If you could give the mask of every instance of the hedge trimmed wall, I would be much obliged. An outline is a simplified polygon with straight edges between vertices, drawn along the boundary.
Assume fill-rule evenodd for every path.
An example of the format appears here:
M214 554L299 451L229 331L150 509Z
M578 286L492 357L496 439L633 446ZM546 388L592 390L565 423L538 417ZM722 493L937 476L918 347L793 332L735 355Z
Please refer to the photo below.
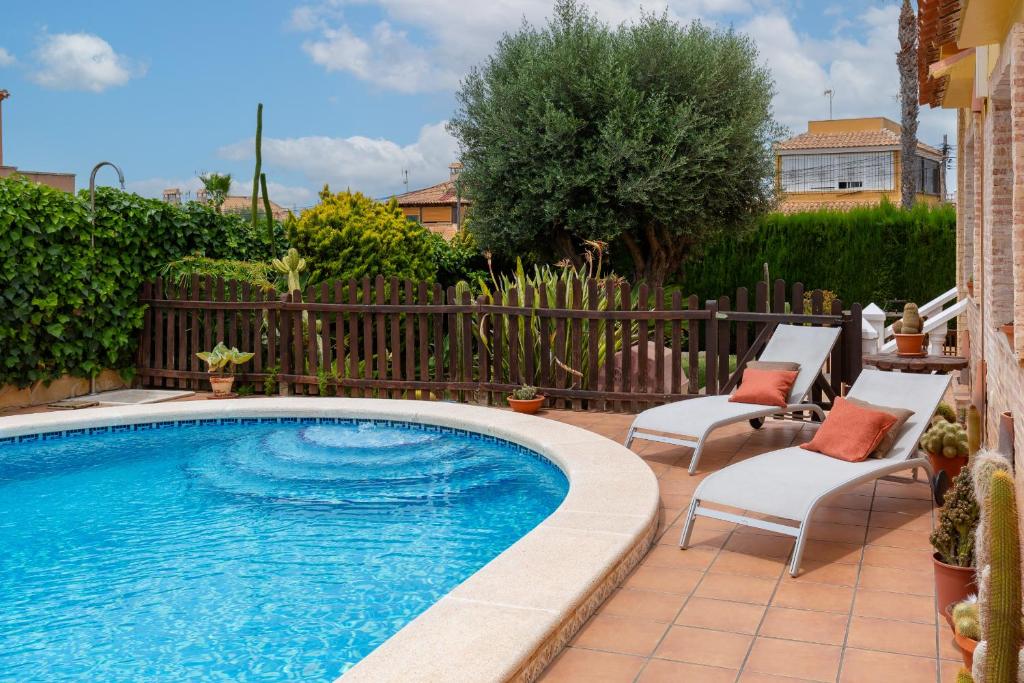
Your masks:
M771 279L782 278L789 282L802 282L807 290L819 288L834 291L844 302L877 303L885 308L902 299L924 303L955 285L956 215L952 205L933 208L921 205L907 211L885 203L877 207L856 209L846 213L823 211L792 214L769 214L746 234L724 236L706 245L685 265L681 283L683 291L711 299L734 291L740 286L753 288L762 277L764 262L769 264Z
M142 280L154 276L166 262L195 253L217 258L265 258L268 250L264 237L253 235L249 223L241 216L219 214L207 206L194 203L177 206L108 188L99 188L96 198L95 252L90 247L90 226L87 191L75 196L13 176L0 180L0 384L25 385L66 375L88 377L104 368L131 369L143 310L137 300Z

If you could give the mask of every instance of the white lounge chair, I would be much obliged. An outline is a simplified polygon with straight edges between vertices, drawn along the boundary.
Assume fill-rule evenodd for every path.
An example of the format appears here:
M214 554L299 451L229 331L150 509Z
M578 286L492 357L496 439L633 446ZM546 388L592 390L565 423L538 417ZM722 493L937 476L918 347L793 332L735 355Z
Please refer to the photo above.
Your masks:
M828 498L863 483L888 476L899 471L922 468L931 473L932 469L927 458L919 455L918 444L948 386L949 376L883 372L876 370L863 370L848 395L878 405L909 409L914 413L901 428L894 446L885 458L848 462L797 447L790 447L766 453L735 463L707 476L696 489L686 515L679 547L687 548L695 517L699 515L759 528L797 537L789 569L792 575L797 576L806 540L806 530L817 507ZM707 507L708 503L742 509L746 514L736 514ZM794 522L796 526L749 516L750 512Z
M757 428L764 417L802 411L813 412L823 419L824 415L820 407L805 400L840 334L840 328L816 327L797 325L778 325L766 345L759 360L794 362L800 364L800 371L789 395L787 407L783 410L773 406L729 402L729 395L707 396L679 401L645 410L636 417L627 434L624 446L629 447L634 439L648 440L695 448L689 466L690 475L696 472L705 441L714 429L737 422L750 421Z

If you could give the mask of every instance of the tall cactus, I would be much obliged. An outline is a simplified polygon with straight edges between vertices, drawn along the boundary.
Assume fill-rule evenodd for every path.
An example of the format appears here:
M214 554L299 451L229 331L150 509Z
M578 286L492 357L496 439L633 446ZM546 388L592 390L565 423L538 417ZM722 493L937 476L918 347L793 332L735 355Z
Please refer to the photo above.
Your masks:
M262 193L265 215L267 226L267 236L270 253L274 253L274 218L272 212L267 185L266 175L260 172L260 184Z
M253 180L253 186L251 198L251 222L254 233L257 227L258 213L258 198L260 187L260 182L262 158L262 117L263 107L262 103L258 103L257 112L257 123L255 141L255 168Z
M987 525L986 540L991 567L986 598L984 605L987 648L984 668L986 681L997 683L1017 680L1019 656L1021 644L1021 588L1020 543L1018 533L1018 520L1013 477L1006 471L997 471L992 477L989 496L986 501Z

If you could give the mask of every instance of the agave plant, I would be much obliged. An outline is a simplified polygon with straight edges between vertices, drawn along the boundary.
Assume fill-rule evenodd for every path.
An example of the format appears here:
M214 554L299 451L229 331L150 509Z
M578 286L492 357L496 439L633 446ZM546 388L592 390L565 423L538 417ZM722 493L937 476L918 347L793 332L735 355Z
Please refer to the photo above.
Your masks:
M242 352L234 347L229 348L223 342L219 342L211 351L196 353L197 357L207 363L209 375L220 374L227 367L231 375L237 371L237 366L249 361L255 354L250 352Z

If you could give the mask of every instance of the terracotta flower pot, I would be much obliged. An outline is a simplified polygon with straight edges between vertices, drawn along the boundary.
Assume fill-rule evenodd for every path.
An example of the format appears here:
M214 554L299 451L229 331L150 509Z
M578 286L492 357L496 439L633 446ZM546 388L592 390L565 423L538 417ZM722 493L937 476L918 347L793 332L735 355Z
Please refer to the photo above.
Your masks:
M933 556L935 588L937 604L946 606L963 601L969 596L977 592L975 567L961 567L944 563L936 552ZM947 620L952 627L950 614L946 613L944 608L941 608Z
M230 395L233 385L234 379L234 375L211 375L209 379L215 397L225 397Z
M928 456L934 471L936 474L941 471L946 473L951 480L959 474L961 470L968 462L968 456L958 456L953 458L949 458L942 455L928 452Z
M521 400L512 398L511 396L507 399L509 404L515 412L527 414L534 414L540 410L546 398L547 397L541 395L534 398L535 399Z
M955 625L952 621L952 611L957 603L951 603L945 609L945 615L952 628L955 642L958 647L961 651L963 661L966 669L970 671L973 665L973 654L979 642L962 635L957 631Z
M1006 336L1010 345L1011 349L1014 348L1014 323L1008 323L1001 325L1000 329Z
M900 356L919 356L924 355L924 346L927 335L923 333L918 334L894 334L897 346L897 354Z
M973 298L974 296L974 284L973 280L969 280L966 286L967 291L969 296Z

